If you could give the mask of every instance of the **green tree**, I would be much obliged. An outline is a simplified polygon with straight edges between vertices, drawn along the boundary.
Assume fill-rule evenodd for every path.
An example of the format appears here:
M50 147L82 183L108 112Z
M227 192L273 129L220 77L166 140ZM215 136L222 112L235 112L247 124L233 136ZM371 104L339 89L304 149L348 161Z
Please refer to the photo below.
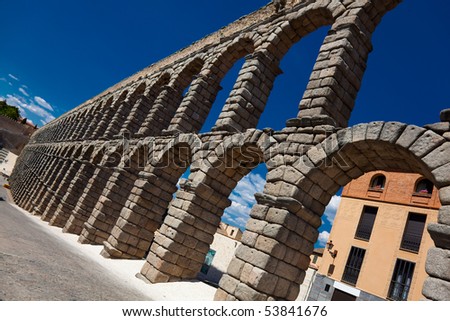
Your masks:
M8 105L5 101L0 100L0 115L3 115L11 118L17 121L18 120L22 117L21 116L18 108L17 107Z

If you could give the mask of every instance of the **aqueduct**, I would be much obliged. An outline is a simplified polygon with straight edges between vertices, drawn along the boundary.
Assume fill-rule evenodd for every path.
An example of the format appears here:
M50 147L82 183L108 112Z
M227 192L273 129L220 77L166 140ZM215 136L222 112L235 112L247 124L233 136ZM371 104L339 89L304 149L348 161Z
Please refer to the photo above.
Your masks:
M10 180L12 196L18 205L67 232L77 234L81 243L104 244L102 255L112 258L146 259L140 274L152 283L194 279L200 270L224 211L230 205L229 196L239 180L262 162L268 168L267 181L263 193L255 195L257 203L253 208L240 245L216 293L215 300L292 300L296 298L307 268L325 207L341 186L369 171L382 170L421 173L439 187L442 206L438 223L427 226L436 248L428 254L427 271L429 276L423 287L424 296L432 300L450 300L450 114L442 111L440 123L422 127L394 122L374 122L346 128L361 82L369 53L372 49L371 36L384 14L396 6L400 0L291 0L278 11L272 3L137 73L39 129L21 154ZM331 27L321 47L306 90L300 103L297 118L288 120L282 131L255 129L280 69L278 64L292 45L325 24ZM246 61L211 133L198 134L220 89L221 80L236 61L244 57ZM190 176L178 189L176 183L189 166Z

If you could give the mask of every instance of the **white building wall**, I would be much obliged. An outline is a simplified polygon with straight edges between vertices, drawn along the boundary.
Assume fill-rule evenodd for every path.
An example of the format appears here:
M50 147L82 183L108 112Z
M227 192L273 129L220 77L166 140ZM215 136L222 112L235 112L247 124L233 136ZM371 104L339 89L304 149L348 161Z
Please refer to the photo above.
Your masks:
M310 291L313 282L317 272L317 270L310 268L307 269L305 277L303 284L300 287L300 292L298 298L295 300L300 301L306 301Z
M216 251L212 264L206 275L200 273L198 278L212 283L217 284L222 276L226 271L233 257L234 253L240 242L237 241L223 235L216 233L214 237L214 241L209 248ZM306 272L304 283L300 286L300 292L297 301L305 301L308 296L311 286L317 272L315 269L309 268Z
M210 248L211 249L216 251L212 264L206 276L200 273L199 278L213 283L218 284L221 277L226 271L236 249L240 242L237 241L223 235L216 233L214 237L214 240Z
M7 175L10 176L17 160L18 156L8 151L8 153L4 160L2 161L0 161L0 170L2 173Z

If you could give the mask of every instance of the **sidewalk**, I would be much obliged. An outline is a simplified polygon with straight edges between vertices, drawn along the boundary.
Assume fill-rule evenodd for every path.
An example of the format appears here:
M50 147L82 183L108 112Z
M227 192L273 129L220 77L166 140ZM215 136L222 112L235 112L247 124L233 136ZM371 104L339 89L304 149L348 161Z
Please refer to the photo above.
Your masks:
M215 288L200 281L180 282L157 284L149 284L136 277L142 266L145 260L115 260L107 259L100 255L103 246L97 245L83 245L77 242L78 235L62 233L61 229L49 225L38 217L30 214L11 202L10 197L7 197L10 204L42 230L42 233L46 233L56 238L58 242L63 242L84 257L94 261L110 272L110 276L122 284L133 288L149 298L150 300L161 301L169 300L172 301L212 301L216 290ZM1 188L5 193L6 191L3 187L3 179L1 179Z

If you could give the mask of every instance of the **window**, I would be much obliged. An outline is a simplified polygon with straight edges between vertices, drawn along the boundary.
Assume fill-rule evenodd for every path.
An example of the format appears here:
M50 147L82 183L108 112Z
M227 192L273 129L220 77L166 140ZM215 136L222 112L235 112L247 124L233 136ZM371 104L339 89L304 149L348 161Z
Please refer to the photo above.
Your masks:
M201 269L201 273L205 274L205 276L208 272L212 264L213 259L216 253L216 251L210 249L207 254L205 258L205 260L203 264Z
M415 188L415 195L427 196L431 196L431 195L433 191L433 184L430 180L426 179L422 179L418 181Z
M369 189L374 190L383 190L385 186L386 178L384 175L376 175L376 176L372 178Z
M415 267L415 263L410 262L399 259L397 260L392 278L390 287L388 295L388 298L392 300L402 301L406 301L408 296L409 291Z
M312 262L314 264L316 264L318 259L318 255L314 255Z
M369 206L364 206L358 226L356 232L355 237L359 239L367 240L367 242L370 238L372 231L378 208Z
M366 250L356 247L352 247L346 264L342 279L342 281L354 285L356 285Z
M426 215L414 213L410 213L405 227L401 244L401 249L418 253L425 225L426 219Z

